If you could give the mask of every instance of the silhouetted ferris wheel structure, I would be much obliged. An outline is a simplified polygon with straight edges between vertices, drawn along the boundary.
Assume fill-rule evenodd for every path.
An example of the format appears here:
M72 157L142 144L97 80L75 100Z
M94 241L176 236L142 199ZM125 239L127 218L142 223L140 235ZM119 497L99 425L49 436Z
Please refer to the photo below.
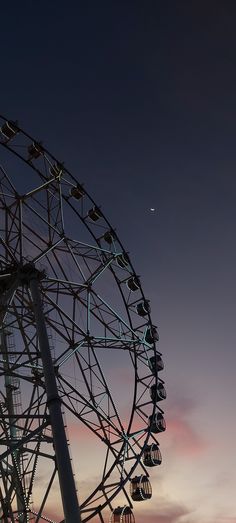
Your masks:
M166 396L163 380L158 375L163 368L162 356L156 347L158 340L157 328L151 322L149 301L145 298L137 275L114 230L81 184L44 147L21 129L18 124L0 116L1 165L0 170L0 451L0 519L2 523L21 522L65 521L69 523L97 519L103 523L109 519L114 523L132 523L134 519L132 503L150 498L152 494L148 469L162 462L156 434L165 430L165 423L160 403ZM84 471L78 471L78 486L71 461L70 447L74 456L78 451L78 464L84 460ZM84 441L91 446L91 454L83 450ZM92 467L85 482L86 465ZM76 444L68 446L72 435ZM100 457L92 454L97 447ZM77 487L79 494L79 508L77 498Z

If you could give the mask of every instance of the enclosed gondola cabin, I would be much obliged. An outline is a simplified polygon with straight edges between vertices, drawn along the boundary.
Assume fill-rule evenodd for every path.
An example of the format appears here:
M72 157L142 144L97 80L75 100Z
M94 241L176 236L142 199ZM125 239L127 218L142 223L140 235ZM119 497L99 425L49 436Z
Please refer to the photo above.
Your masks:
M153 344L155 342L159 341L159 335L156 327L152 326L153 327L148 327L145 336L145 341L149 344Z
M157 354L156 355L151 357L149 360L149 366L153 374L156 375L156 373L164 369L164 364L161 355Z
M3 125L0 130L3 135L7 140L8 141L12 139L19 131L19 129L17 125L17 122L7 121L6 121Z
M115 240L115 233L114 235L113 231L106 231L103 237L107 244L112 245Z
M163 382L158 380L158 383L151 386L150 389L150 395L153 402L159 402L165 399L166 399L167 395L165 387Z
M146 445L144 449L143 456L143 464L147 467L153 467L161 464L162 462L162 458L160 450L158 445L153 443L152 445Z
M74 199L79 200L85 195L84 191L81 185L78 184L78 185L71 188L70 193L70 194Z
M31 161L31 160L39 158L43 153L43 148L41 144L36 142L34 142L28 146L28 153L29 155L28 160Z
M101 218L102 214L99 208L98 207L94 207L88 211L88 217L94 222L98 221Z
M145 300L137 304L136 309L139 316L144 316L150 313L150 307L149 302Z
M126 253L122 253L124 254L121 254L116 257L116 261L119 267L124 268L128 267L129 263L129 259L127 254Z
M129 278L126 283L127 283L127 287L133 292L137 291L140 287L140 284L138 278L135 276L133 276Z
M130 489L130 494L133 501L143 501L147 499L150 499L152 495L152 490L150 482L147 476L143 475L139 476L137 476L132 479L131 478Z
M152 433L158 433L162 432L166 430L166 423L163 414L160 412L158 412L153 415L149 416L149 421L150 429Z
M111 515L110 519L110 523L135 523L135 521L133 513L130 507L126 506L120 507L120 506L116 508Z

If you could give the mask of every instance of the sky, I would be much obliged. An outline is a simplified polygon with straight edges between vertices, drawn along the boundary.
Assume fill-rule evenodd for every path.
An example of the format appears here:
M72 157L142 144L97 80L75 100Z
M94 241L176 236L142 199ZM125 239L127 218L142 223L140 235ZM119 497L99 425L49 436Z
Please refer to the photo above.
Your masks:
M152 474L153 499L135 508L136 523L236 523L235 493L236 466L235 375L235 308L236 296L235 275L236 259L235 236L236 212L235 206L236 58L236 42L235 38L236 6L230 1L190 0L161 2L152 0L69 1L65 3L41 0L40 6L30 1L6 3L1 7L1 113L10 119L18 120L22 128L38 139L82 182L113 225L126 248L141 279L145 294L151 299L152 317L160 332L160 346L166 366L164 374L168 396L165 404L167 431L161 437L163 464Z

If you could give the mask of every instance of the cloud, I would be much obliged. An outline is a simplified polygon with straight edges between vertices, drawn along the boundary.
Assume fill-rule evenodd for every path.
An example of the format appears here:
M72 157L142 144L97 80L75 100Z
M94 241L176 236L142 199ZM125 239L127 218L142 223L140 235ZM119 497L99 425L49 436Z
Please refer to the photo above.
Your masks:
M42 511L42 515L44 518L40 518L39 521L39 523L45 523L45 518L44 520L45 517L52 521L56 523L61 521L63 517L63 511L58 510L54 507L55 508L50 507L52 508L48 508ZM35 514L37 514L38 507L37 506L33 509ZM55 507L56 505L56 500L54 503Z
M214 519L214 522L218 520L221 523L236 523L236 516L230 517L219 516Z
M167 426L163 443L167 442L168 448L175 454L185 457L196 457L205 452L209 446L207 441L194 426L193 421L197 416L198 406L194 398L190 396L179 396L175 394L170 397L164 406L166 412L165 415Z
M171 417L167 419L167 429L166 436L168 440L175 453L183 455L192 457L197 456L202 453L207 449L208 445L206 441L193 429L188 421L179 415L178 417Z
M135 517L135 523L180 523L180 519L192 513L188 508L181 504L178 504L169 500L163 498L158 502L157 510L149 510L143 507L143 508L137 505L133 508L133 512ZM46 516L56 522L62 521L62 516L56 508L46 511ZM103 514L105 521L109 521L110 509L106 508ZM95 523L99 523L100 519L96 516L91 520ZM230 519L223 522L224 523L236 523L232 518L232 522ZM113 500L113 508L117 505ZM94 477L92 481L96 483L96 479Z
M174 401L167 407L165 416L167 423L167 429L163 437L162 441L165 447L167 446L168 450L179 456L191 457L198 456L206 451L209 445L206 439L193 427L192 423L189 419L196 407L193 400L186 398L182 398ZM70 422L68 425L69 438L72 444L76 441L85 444L99 443L96 437L86 426L81 423L75 422ZM132 426L132 431L140 430L146 426L144 421L139 418L140 417L135 415ZM121 409L121 415L124 425L127 426L130 416L130 412L127 405Z
M137 512L135 515L135 522L138 523L179 523L180 518L188 515L192 512L188 508L183 505L179 504L169 501L165 501L158 503L157 511L147 511L146 514L140 513L140 516Z
M88 427L81 422L77 421L78 422L70 422L67 427L69 436L69 441L71 442L75 441L76 442L82 442L84 443L93 440L96 442L96 437Z
M183 412L185 416L192 414L195 410L196 410L198 405L197 404L195 400L189 396L179 396L175 394L173 395L168 395L168 399L166 403L168 412L172 415L179 416L183 416Z
M215 519L206 519L202 520L201 519L202 523L236 523L236 516L231 516L217 515L213 518Z

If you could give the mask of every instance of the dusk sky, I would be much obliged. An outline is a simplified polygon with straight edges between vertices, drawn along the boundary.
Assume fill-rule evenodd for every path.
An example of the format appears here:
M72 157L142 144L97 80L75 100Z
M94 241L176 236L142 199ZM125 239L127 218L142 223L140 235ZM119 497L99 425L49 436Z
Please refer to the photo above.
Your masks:
M72 173L101 207L128 252L151 305L153 322L159 326L160 347L165 363L164 377L168 395L164 408L166 414L167 430L160 439L164 463L152 472L153 498L134 508L136 523L236 523L235 489L236 473L235 373L236 367L235 335L236 315L236 250L235 237L236 215L236 145L236 4L228 0L206 0L160 1L156 0L43 1L38 3L27 1L4 4L1 8L1 113L11 120L18 120L21 127L45 145Z

